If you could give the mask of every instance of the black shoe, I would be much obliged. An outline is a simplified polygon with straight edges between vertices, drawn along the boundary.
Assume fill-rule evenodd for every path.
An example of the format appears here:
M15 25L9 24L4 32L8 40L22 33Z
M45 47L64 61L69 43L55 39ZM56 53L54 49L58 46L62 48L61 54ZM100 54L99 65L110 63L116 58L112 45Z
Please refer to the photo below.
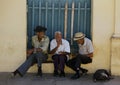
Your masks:
M12 72L12 76L15 77L17 75L17 71L13 71L15 72Z
M65 72L61 72L59 76L61 77L65 77Z
M42 78L42 72L40 73L39 71L36 76L41 76Z
M15 77L18 73L19 75L19 76L23 77L23 75L17 70L13 72L13 76Z
M86 75L88 71L87 69L83 69L82 71L82 75Z
M38 71L37 76L42 76L42 72L41 67L38 67Z
M75 74L70 78L74 80L80 78L80 74L76 74L78 73Z
M59 75L58 71L55 70L53 74L53 76L57 77Z
M18 74L22 77L24 76L18 71Z

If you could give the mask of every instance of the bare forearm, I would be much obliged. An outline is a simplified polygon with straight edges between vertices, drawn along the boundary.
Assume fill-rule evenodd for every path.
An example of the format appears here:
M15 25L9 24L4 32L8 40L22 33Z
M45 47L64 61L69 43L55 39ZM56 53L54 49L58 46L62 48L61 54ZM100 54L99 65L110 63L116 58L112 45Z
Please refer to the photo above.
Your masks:
M42 52L43 50L40 48L36 48L37 53L38 52Z
M93 53L88 53L90 54L87 54L88 57L93 57Z
M57 45L53 50L50 51L50 54L53 54L57 51L58 47Z
M65 52L59 52L60 54L69 55L71 53Z

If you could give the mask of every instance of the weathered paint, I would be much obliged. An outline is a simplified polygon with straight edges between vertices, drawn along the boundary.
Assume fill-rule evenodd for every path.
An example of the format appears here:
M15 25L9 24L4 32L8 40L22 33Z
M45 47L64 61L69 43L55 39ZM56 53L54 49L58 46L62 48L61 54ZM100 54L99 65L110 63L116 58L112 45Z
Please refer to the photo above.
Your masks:
M110 48L111 50L110 45L110 39L114 31L114 0L107 0L101 1L103 0L92 0L92 12L93 10L92 15L92 30L93 42L95 50L94 54L93 63L94 70L103 68L104 69L110 70Z
M120 75L120 37L118 38L112 37L111 40L112 41L111 46L112 50L111 48L111 73L115 75Z
M0 0L0 72L9 72L15 70L17 66L18 67L25 59L26 53L26 0L11 0L13 1L7 0Z
M118 5L117 5L117 8L115 4L120 4L120 1L118 0L92 0L92 33L93 45L95 49L93 60L93 63L85 65L81 65L83 66L87 68L88 68L90 73L94 72L96 69L103 68L109 70L111 69L112 74L115 75L120 75L120 68L119 70L120 65L119 60L120 62L120 41L119 37L120 29L120 25L115 23L120 23L120 18L119 20L120 14L118 13L120 13L118 8L120 8ZM12 0L12 2L8 0L1 0L0 3L0 31L0 72L9 72L14 70L25 60L26 40L26 0ZM53 71L53 64L44 64L43 67L43 72L47 72L52 73ZM36 72L37 69L36 68L32 68L28 71ZM68 72L72 72L67 66L66 71ZM118 35L118 37L114 36L113 36L112 40L111 38L113 34ZM117 12L117 16L116 14Z

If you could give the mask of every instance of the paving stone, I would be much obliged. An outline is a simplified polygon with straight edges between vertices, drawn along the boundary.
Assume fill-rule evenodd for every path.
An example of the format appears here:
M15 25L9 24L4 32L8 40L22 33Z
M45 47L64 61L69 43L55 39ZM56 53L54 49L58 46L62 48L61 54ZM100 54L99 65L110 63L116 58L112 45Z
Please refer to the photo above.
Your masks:
M90 74L83 76L80 78L76 80L71 80L70 77L74 74L66 74L66 77L61 77L63 78L59 77L53 77L53 75L51 74L43 74L43 77L39 77L35 76L37 74L27 73L24 77L20 77L18 74L16 77L12 77L11 74L12 73L7 73L3 72L5 73L0 73L0 85L120 85L120 76L115 76L114 79L110 80L111 81L107 81L101 82L102 81L94 82L93 82L92 78L92 74Z

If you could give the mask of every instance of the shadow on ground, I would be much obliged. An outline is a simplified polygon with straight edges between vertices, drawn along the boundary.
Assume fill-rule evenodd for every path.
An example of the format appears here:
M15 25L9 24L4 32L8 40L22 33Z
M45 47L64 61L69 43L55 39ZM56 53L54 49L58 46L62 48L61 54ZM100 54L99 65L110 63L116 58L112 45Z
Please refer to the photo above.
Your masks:
M42 77L38 77L34 74L30 73L27 74L23 77L21 77L18 75L14 77L11 76L11 73L0 73L0 85L120 85L120 76L115 76L114 79L110 80L111 81L107 81L101 82L103 81L93 82L92 78L92 74L88 74L83 76L76 80L71 80L70 78L72 74L66 74L66 77L62 78L64 77L53 77L53 75L51 74L43 74L43 75Z

